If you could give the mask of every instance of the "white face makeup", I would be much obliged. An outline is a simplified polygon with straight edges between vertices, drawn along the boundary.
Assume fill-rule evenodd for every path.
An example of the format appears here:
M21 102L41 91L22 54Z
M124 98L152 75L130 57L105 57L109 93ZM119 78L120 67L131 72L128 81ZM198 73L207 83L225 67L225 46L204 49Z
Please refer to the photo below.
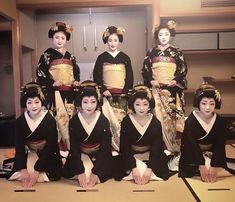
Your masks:
M61 32L56 32L53 36L52 40L54 48L57 49L61 49L65 46L66 42L66 34L65 36L64 32L59 31Z
M214 115L213 114L213 113L215 109L215 100L212 98L208 98L204 97L204 99L203 97L199 104L199 107L201 116L203 116L205 118L209 118Z
M82 112L89 115L89 114L93 114L96 110L97 106L97 101L95 97L93 96L86 96L82 98L81 104Z
M169 30L167 28L163 28L159 30L158 34L158 38L161 45L164 46L168 45L170 40L171 35Z
M147 99L143 99L137 98L134 103L134 109L136 114L142 116L143 116L147 114L148 114L149 110L149 101Z
M113 52L117 51L117 49L119 44L119 40L118 35L114 33L115 34L111 34L108 38L107 45L108 43L109 51Z
M33 118L34 118L41 112L42 108L42 104L41 100L37 97L33 97L35 98L28 98L26 102L26 107L29 113L29 116Z

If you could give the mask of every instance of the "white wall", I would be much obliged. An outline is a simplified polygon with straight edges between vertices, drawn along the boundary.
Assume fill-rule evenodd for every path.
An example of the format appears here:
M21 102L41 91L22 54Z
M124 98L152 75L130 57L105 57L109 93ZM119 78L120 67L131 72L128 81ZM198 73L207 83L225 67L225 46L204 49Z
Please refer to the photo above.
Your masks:
M92 13L92 24L89 24L89 14L83 14L43 15L36 15L37 51L37 58L38 60L42 52L46 49L51 46L51 39L48 38L48 31L51 25L58 21L61 21L72 25L74 29L72 36L70 40L67 44L67 47L70 52L75 55L79 63L92 63L90 65L96 61L97 56L108 49L106 45L103 44L102 39L102 35L104 31L109 25L120 26L124 27L126 31L124 35L124 40L119 49L129 55L131 59L134 72L134 82L137 83L142 80L141 73L140 73L145 55L146 51L146 38L145 34L146 20L146 13L143 11L133 11L129 12L100 13ZM87 52L83 48L83 29L84 25L86 26L87 40ZM94 48L94 30L95 24L97 29L98 48L96 51ZM85 70L81 69L81 75ZM81 67L87 66L83 64ZM93 67L89 67L89 69Z

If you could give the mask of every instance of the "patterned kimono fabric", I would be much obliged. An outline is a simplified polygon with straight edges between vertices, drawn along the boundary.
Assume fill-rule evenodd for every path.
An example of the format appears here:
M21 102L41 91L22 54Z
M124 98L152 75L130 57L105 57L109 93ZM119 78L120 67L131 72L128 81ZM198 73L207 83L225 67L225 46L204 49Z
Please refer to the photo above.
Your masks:
M105 52L100 55L97 59L94 69L93 74L94 80L98 85L102 87L102 91L109 90L113 97L104 98L104 103L102 107L102 110L105 116L109 119L111 127L112 137L112 144L113 148L117 151L119 150L120 126L120 124L127 111L127 102L125 96L120 96L126 94L128 90L132 88L133 84L133 75L131 63L130 58L123 52L119 51L116 56L109 52Z
M73 89L72 85L74 80L79 81L79 76L80 72L78 65L76 64L76 60L68 51L63 55L57 51L50 48L41 56L38 66L37 75L39 84L47 87L48 95L48 100L50 107L50 109L54 114L57 121L57 126L59 134L59 143L61 139L66 141L68 149L70 144L69 141L69 135L68 126L69 120L73 115L75 111ZM51 85L55 82L53 81L59 81L63 83L63 85L55 88Z
M157 80L161 87L157 89L153 88L153 93L155 100L156 105L155 110L155 114L160 121L162 125L163 139L168 150L172 152L180 152L180 142L177 136L178 133L182 133L184 126L184 98L183 89L186 88L186 80L187 68L182 52L178 49L172 46L171 46L163 51L156 47L151 50L147 55L144 61L144 65L142 70L142 74L144 79L145 85L151 87L150 80ZM172 87L166 85L173 80L177 82L176 86Z

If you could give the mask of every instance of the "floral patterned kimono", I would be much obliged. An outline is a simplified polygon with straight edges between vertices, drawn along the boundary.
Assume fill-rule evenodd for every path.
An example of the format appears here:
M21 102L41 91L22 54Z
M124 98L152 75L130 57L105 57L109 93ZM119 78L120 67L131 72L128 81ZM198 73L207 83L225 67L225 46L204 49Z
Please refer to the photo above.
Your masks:
M80 81L80 70L76 62L75 57L71 55L67 50L64 55L54 49L48 48L42 55L39 61L37 71L37 76L38 82L41 86L45 86L48 94L47 98L50 110L52 110L53 114L54 114L57 121L57 125L59 134L59 142L61 138L68 141L69 137L68 126L69 118L72 117L75 110L74 103L74 96L73 89L72 85L74 81ZM61 81L64 85L57 87L53 87L53 83L56 81Z
M162 50L157 47L150 50L147 54L144 60L144 64L142 70L142 75L145 83L148 87L152 87L150 82L153 80L157 80L161 87L157 89L153 88L153 93L155 100L156 105L155 109L155 113L158 119L161 121L163 133L163 139L168 150L172 152L179 152L180 148L180 144L176 142L177 135L177 131L182 133L184 126L184 96L183 91L186 87L187 83L186 81L187 67L183 54L177 47L170 46L164 50ZM177 84L173 87L167 86L167 85L171 80L175 80Z
M108 98L104 98L104 104L102 108L104 115L109 119L111 126L111 131L113 136L112 145L115 150L119 150L120 123L126 114L127 108L127 103L125 97L119 96L122 94L127 94L129 90L133 87L133 72L132 68L131 61L128 55L127 55L121 51L118 52L117 55L114 55L110 52L107 51L98 56L93 72L93 79L98 85L102 87L102 92L109 90L113 97Z

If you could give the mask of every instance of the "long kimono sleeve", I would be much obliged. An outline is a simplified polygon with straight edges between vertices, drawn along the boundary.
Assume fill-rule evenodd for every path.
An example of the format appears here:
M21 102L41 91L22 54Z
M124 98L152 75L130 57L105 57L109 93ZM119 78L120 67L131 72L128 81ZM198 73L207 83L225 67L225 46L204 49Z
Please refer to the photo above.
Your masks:
M145 85L149 87L151 87L151 83L149 83L153 80L152 75L152 68L151 70L152 64L151 59L149 55L151 51L149 52L148 52L144 60L143 67L141 72L144 82Z
M127 57L126 69L126 73L125 84L123 91L124 94L127 94L129 90L133 88L133 71L131 61L129 57Z
M150 154L148 164L147 164L149 168L151 168L156 175L166 180L169 178L169 171L167 165L165 152L164 154L163 144L162 133L161 125L159 123L158 127L154 127L156 128L156 135L158 136L155 140L151 146Z
M223 120L219 119L220 122L218 128L217 126L216 138L214 143L213 146L212 150L213 154L211 161L211 166L214 167L222 167L226 168L226 161L225 156L226 158L225 148L226 134L227 130L226 125Z
M75 81L80 81L80 69L77 63L75 56L71 56L73 67L73 72Z
M69 127L70 143L71 143L70 147L70 151L65 163L63 175L68 178L75 176L73 175L77 175L81 174L85 172L85 167L84 169L83 163L81 159L81 153L79 145L78 138L76 138L76 133L74 130L73 124L76 122L72 123L73 119L71 119L69 123Z
M25 138L23 134L20 129L22 127L19 122L18 119L15 124L15 145L16 153L15 157L13 170L16 171L18 171L22 169L26 169L27 167L27 155L25 147Z
M124 119L121 124L120 144L120 154L123 161L125 165L126 170L132 171L131 170L136 167L136 161L134 157L134 153L132 149L131 150L131 145L130 141L126 132L126 127L127 129L128 125L126 122L126 119Z
M107 91L107 89L103 83L103 64L101 56L98 56L98 57L95 64L93 72L93 79L95 83L102 87L102 91L103 93L106 89Z
M102 140L100 144L100 148L97 154L96 155L96 159L94 163L94 167L92 169L92 173L93 173L101 177L102 180L105 177L107 177L107 173L111 173L111 164L110 166L111 160L111 133L109 124L108 120L105 120L103 124L104 124L105 127L104 128Z
M51 116L51 118L47 120L47 126L51 126L47 128L47 134L46 143L44 148L38 154L39 157L34 166L34 169L41 172L42 171L46 171L46 169L49 161L50 162L53 158L54 160L53 156L57 156L59 155L58 152L59 151L58 144L57 139L58 141L58 137L56 125L56 121Z
M177 49L176 54L176 66L177 64L175 75L174 81L175 79L178 85L179 84L184 90L187 86L187 82L186 77L188 69L187 66L184 55L183 54L181 50Z

